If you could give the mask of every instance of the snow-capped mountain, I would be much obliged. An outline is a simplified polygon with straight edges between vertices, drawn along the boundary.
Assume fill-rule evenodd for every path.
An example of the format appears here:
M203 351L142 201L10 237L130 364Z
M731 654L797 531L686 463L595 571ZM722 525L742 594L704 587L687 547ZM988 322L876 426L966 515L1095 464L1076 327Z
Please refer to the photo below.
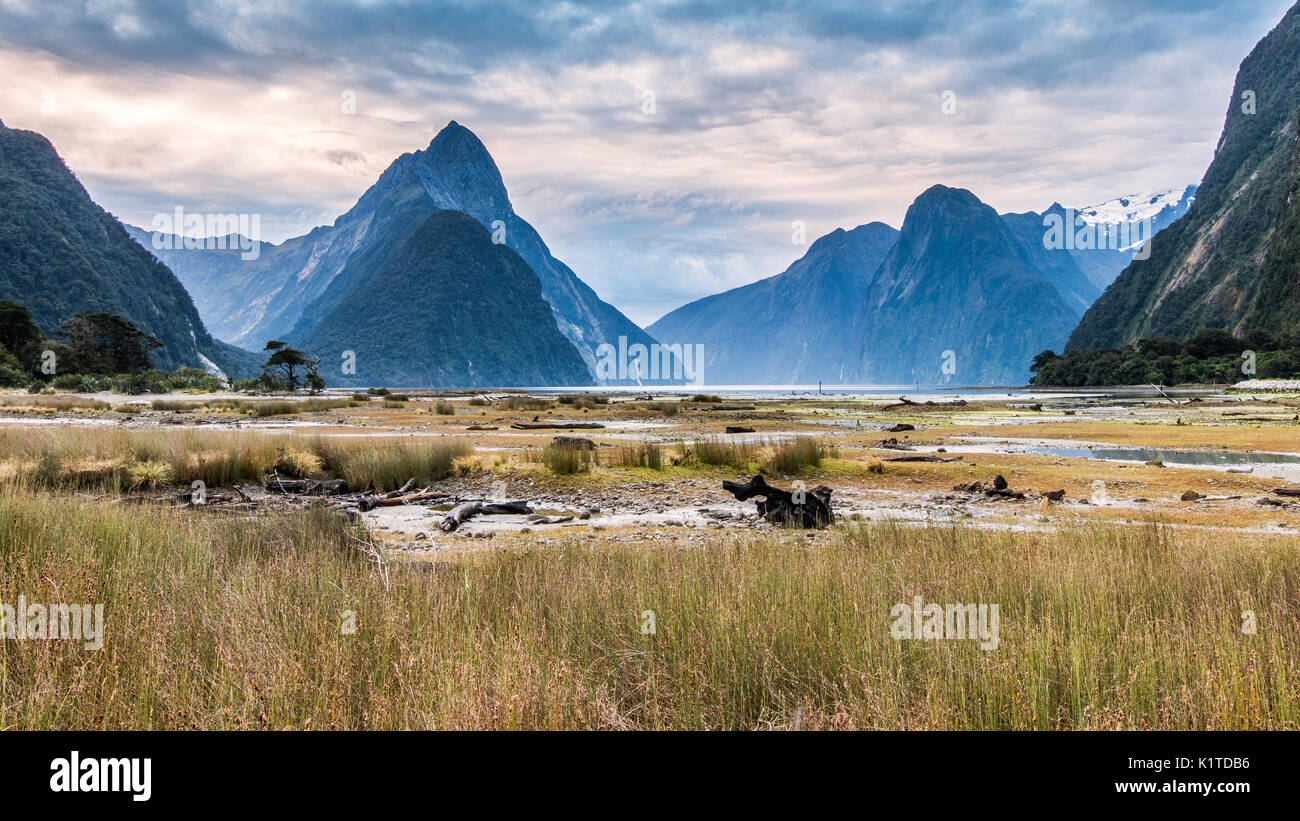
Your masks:
M1155 230L1159 230L1183 215L1194 201L1197 186L1191 185L1184 188L1135 194L1115 198L1099 204L1074 208L1076 212L1086 223L1123 223L1149 219L1153 221Z

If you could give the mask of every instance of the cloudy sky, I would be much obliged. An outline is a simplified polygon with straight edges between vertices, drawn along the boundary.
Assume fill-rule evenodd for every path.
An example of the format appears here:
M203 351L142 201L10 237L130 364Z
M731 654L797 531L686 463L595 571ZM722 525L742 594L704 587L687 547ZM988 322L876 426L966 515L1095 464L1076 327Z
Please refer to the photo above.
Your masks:
M968 188L1001 212L1092 204L1121 195L1197 183L1213 154L1239 60L1285 13L1291 0L750 0L746 2L425 2L393 0L84 0L0 0L0 120L47 135L98 202L125 221L147 226L154 212L184 209L261 214L263 239L280 242L344 213L397 155L421 148L452 118L476 132L496 158L518 213L536 226L553 251L604 297L642 325L695 298L779 272L804 251L792 241L792 222L804 221L808 242L833 229L879 220L898 227L914 196L934 183ZM948 90L956 113L943 111Z

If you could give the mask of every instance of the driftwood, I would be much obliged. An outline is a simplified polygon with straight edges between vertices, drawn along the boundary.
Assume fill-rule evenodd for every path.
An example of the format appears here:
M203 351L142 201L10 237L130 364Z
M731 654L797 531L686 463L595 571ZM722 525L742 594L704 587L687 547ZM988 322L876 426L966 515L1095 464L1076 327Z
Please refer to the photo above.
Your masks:
M1015 500L1023 500L1027 497L1024 492L1016 491L1009 488L1006 479L1000 475L996 475L992 483L988 484L977 481L954 486L954 490L972 493L979 493L991 498L997 498Z
M887 432L897 432L914 431L916 426L906 423L899 423L886 429Z
M601 429L605 427L602 423L584 423L580 422L566 423L528 423L520 422L511 424L512 429L529 430L539 430L556 429L563 430L586 429Z
M808 528L824 528L834 521L831 503L832 488L821 485L806 490L798 489L792 492L768 485L762 475L755 475L746 483L723 481L723 488L742 502L754 497L764 497L756 503L758 513L762 518L774 524Z
M440 492L422 491L417 493L400 496L386 495L381 497L369 496L361 498L357 505L363 512L379 507L399 506L430 501L439 501L451 498L451 494Z
M730 434L739 434L754 433L756 429L742 426L727 426L725 429L725 433Z
M714 405L701 409L709 411L749 411L756 410L756 406L752 405L745 406L737 405Z
M440 528L446 532L451 532L455 530L466 521L478 515L485 514L529 514L534 513L526 501L488 503L480 502L471 502L460 505L448 512Z
M888 462L918 462L941 463L948 463L962 461L963 457L959 456L948 458L930 455L916 454L888 458L881 460Z
M1300 488L1284 487L1286 488L1278 488L1273 490L1274 494L1285 497L1300 498Z
M913 449L911 445L900 443L896 437L891 437L877 442L875 447L885 449L909 451Z
M267 491L289 494L314 495L337 495L347 493L349 489L346 481L341 479L305 480L282 479L277 477L266 483Z

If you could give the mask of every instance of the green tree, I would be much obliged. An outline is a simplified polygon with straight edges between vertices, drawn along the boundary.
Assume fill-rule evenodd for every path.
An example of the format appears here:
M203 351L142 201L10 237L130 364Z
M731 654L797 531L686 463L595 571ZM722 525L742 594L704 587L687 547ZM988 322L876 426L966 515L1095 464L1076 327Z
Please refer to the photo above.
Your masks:
M149 352L162 347L162 343L124 318L109 313L82 311L61 324L60 336L66 339L72 355L71 368L61 365L59 371L107 374L140 374L150 369Z
M298 390L300 372L305 372L304 381L314 392L324 388L324 382L317 373L319 359L313 360L301 351L290 347L284 341L270 340L263 350L272 352L263 366L263 378L265 383L271 386L282 387L290 391Z

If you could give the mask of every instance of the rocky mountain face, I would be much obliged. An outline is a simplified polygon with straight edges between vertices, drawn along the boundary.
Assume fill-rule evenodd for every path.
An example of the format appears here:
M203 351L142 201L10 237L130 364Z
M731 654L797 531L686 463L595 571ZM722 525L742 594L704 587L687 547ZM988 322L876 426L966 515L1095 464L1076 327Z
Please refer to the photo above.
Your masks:
M155 367L169 371L186 365L235 376L255 374L258 357L217 341L208 332L186 290L171 271L137 243L114 217L96 205L47 139L35 132L11 129L0 123L0 297L25 303L44 332L53 335L62 321L83 310L108 312L122 316L164 344L150 356Z
M488 231L475 219L460 212L434 209L413 174L375 211L387 222L390 241L371 243L364 252L354 254L332 283L306 310L315 320L302 319L290 338L294 343L322 359L321 373L330 384L436 387L475 387L576 385L588 382L588 370L576 347L558 330L535 273L521 257L507 246L494 243Z
M245 260L238 254L185 250L160 252L160 258L173 266L219 337L243 346L258 348L268 339L307 332L324 316L306 310L327 291L355 254L363 253L380 237L393 241L379 208L394 191L416 180L433 209L460 211L475 218L502 243L517 252L534 271L543 294L553 310L554 324L576 346L594 377L595 349L604 342L616 345L621 335L630 343L652 344L652 338L597 295L560 261L555 259L535 230L514 212L501 176L488 151L472 132L452 121L422 150L399 157L343 216L332 224L274 246L263 245L256 260ZM140 231L136 236L147 242L148 232Z
M920 196L909 209L897 242L883 263L852 333L860 343L861 381L885 384L1025 384L1032 355L1065 340L1082 311L1075 291L1087 280L1063 261L1044 262L1044 254L1050 254L1016 233L993 209L966 190L934 185Z
M898 231L877 221L847 231L841 228L816 240L806 253L783 273L725 292L707 297L674 310L647 328L650 334L663 342L704 345L704 380L711 384L785 384L842 383L852 371L857 347L845 331L853 326L857 312L868 297L876 272L897 239Z
M1043 213L999 215L969 192L937 185L921 195L909 209L901 233L880 222L833 232L817 240L805 255L782 274L693 302L666 315L647 329L657 339L703 343L705 354L705 379L711 384L1024 384L1032 356L1050 345L1062 346L1074 324L1100 292L1067 249L1050 249L1044 246Z
M1187 338L1202 327L1224 329L1241 336L1254 330L1275 332L1295 329L1300 321L1300 221L1296 196L1300 180L1300 5L1291 8L1280 23L1254 47L1239 68L1221 137L1212 162L1187 213L1155 237L1149 258L1131 263L1086 314L1068 342L1071 349L1120 347L1146 337Z

